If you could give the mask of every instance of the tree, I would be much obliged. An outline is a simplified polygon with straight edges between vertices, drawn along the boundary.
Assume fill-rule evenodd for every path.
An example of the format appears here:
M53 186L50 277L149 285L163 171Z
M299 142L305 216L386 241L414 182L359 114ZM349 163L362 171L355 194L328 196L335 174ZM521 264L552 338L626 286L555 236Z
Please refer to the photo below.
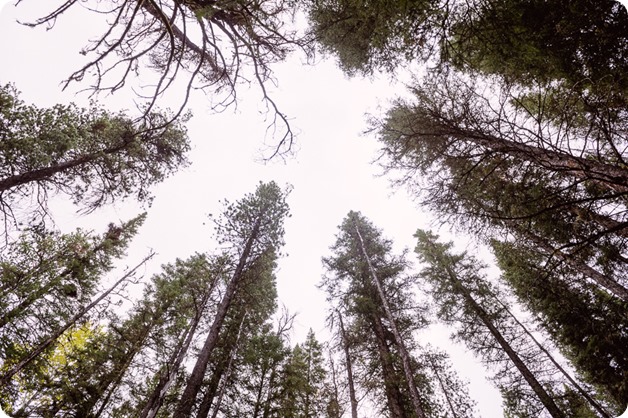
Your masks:
M422 412L429 415L432 405L431 397L432 388L419 364L412 358L408 359L409 373L404 372L401 343L409 356L416 344L412 336L413 332L425 324L425 319L416 314L409 291L410 279L403 274L408 264L403 256L391 255L391 242L383 238L378 230L359 213L350 212L340 227L340 232L332 249L333 255L322 260L328 272L321 285L326 291L334 312L341 311L343 319L350 318L353 327L344 334L345 341L351 340L354 359L352 365L361 369L360 385L370 390L383 399L376 401L382 413L395 417L417 416ZM410 394L410 385L414 385L420 398L420 410L416 410ZM382 299L389 305L388 313L384 310ZM393 321L398 334L391 331Z
M46 109L24 104L13 86L5 85L0 90L0 208L6 218L11 218L19 203L26 197L35 196L40 213L46 215L48 194L60 192L68 196L85 212L90 212L108 203L131 196L142 202L151 202L150 187L187 164L185 153L190 149L185 128L179 123L163 125L168 118L166 113L150 112L141 122L135 122L124 114L113 114L98 107L80 108L74 105L59 105Z
M220 331L233 300L244 280L255 280L271 273L274 267L278 249L283 243L283 221L288 213L288 207L285 201L285 195L274 182L265 184L261 182L255 193L246 196L240 201L234 204L227 204L222 217L216 220L217 232L220 244L229 244L234 269L217 310L208 335L196 361L193 371L182 394L174 418L183 418L190 415L200 388L211 354L217 343Z
M566 281L563 277L578 276L566 266L545 265L545 261L528 248L513 243L501 242L494 240L492 247L502 273L501 278L511 286L520 303L532 312L539 323L553 339L562 352L572 363L583 380L595 386L603 398L611 398L615 405L615 412L622 413L621 409L626 402L626 378L623 373L627 359L624 351L626 322L625 315L625 304L590 285L583 284L577 280Z
M156 383L152 389L152 393L142 409L140 418L152 418L156 416L162 404L169 389L173 385L195 336L202 319L207 312L210 299L219 282L226 273L225 268L225 259L218 257L209 261L205 255L195 255L185 262L178 260L174 266L165 266L163 276L152 279L158 285L172 287L167 293L178 295L182 300L177 305L178 314L183 318L187 319L187 323L183 328L182 336L178 337L178 342L172 349L167 361L161 367L154 379ZM189 311L186 316L185 311Z
M438 307L438 317L447 322L459 324L458 338L464 341L468 347L480 355L486 363L507 365L506 361L515 366L519 375L515 376L504 368L499 371L498 379L506 378L507 382L501 381L500 386L505 397L507 409L520 416L539 416L540 410L533 402L539 402L552 417L567 417L567 407L561 404L566 395L560 395L559 387L551 381L542 382L541 377L549 374L543 367L542 357L534 350L535 346L520 338L521 330L517 324L509 324L509 315L495 303L495 298L498 293L486 280L478 270L482 267L475 258L464 254L455 255L451 253L452 243L442 244L437 242L437 237L429 232L418 230L416 234L418 241L416 250L421 260L427 264L420 275L433 285L430 291ZM521 384L523 380L532 390L537 399L526 399L525 388Z
M110 224L107 231L101 237L79 230L74 233L64 235L39 228L30 229L17 241L11 244L1 259L0 285L4 296L0 304L0 334L4 342L0 347L0 354L7 366L18 362L32 350L46 341L51 344L51 335L58 334L58 330L77 320L77 310L81 317L87 306L91 307L90 299L96 292L103 275L112 269L114 260L122 257L129 242L136 233L145 216L141 215L122 225Z
M284 60L289 52L295 49L308 50L308 43L288 24L296 10L296 3L286 0L274 1L266 0L204 1L198 0L183 2L121 0L97 11L112 23L101 37L80 51L89 58L89 62L68 77L64 86L90 77L93 83L90 87L95 91L115 92L125 86L130 80L132 74L142 72L144 79L152 79L153 83L145 83L139 92L146 104L143 112L150 114L162 96L169 94L178 100L179 110L164 123L176 120L182 113L193 89L199 89L212 98L212 107L219 111L237 102L238 84L258 84L263 99L271 113L271 124L277 128L279 140L273 155L289 150L294 137L287 119L267 92L267 84L273 81L271 64ZM28 25L33 26L49 25L61 18L65 11L81 3L76 0L70 0Z
M326 404L324 386L326 375L321 345L317 340L311 328L304 343L295 345L285 365L282 378L281 406L279 416L290 418L301 418L320 417L324 415Z
M497 74L507 80L530 83L559 81L569 88L583 92L601 82L605 86L616 85L612 88L615 97L624 103L628 79L625 75L628 50L626 46L628 17L626 10L619 2L608 0L593 3L585 1L561 1L551 2L513 0L496 3L473 3L474 13L469 19L459 19L452 25L443 53L443 58L459 67L471 68L491 74Z
M430 47L435 47L433 33L446 12L439 1L428 0L395 1L333 0L310 0L306 2L312 31L315 38L326 52L330 52L337 56L342 69L349 74L360 73L369 74L380 68L393 72L396 67L405 60L409 61L428 55Z
M43 341L36 346L26 355L17 362L11 369L0 376L0 385L4 385L8 384L12 377L23 369L31 362L40 355L72 327L76 327L91 310L125 282L129 281L139 267L143 266L154 254L154 252L141 261L138 265L126 273L110 287L104 291L94 300L86 306L82 308L64 324L55 330Z

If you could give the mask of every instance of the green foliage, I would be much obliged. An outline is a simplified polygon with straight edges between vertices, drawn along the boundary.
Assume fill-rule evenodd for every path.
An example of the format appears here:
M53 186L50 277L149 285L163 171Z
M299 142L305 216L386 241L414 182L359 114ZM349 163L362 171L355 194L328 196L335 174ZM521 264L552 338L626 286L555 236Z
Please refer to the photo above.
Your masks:
M349 74L358 72L369 74L379 69L391 71L404 59L409 60L426 55L427 43L432 42L430 31L440 17L439 2L431 0L388 1L384 0L369 1L359 0L308 0L307 5L309 18L314 36L326 52L331 52L338 58L341 68Z
M536 315L539 322L570 360L583 379L597 388L602 398L612 399L616 406L616 412L620 413L623 406L627 401L626 389L628 385L628 381L623 371L628 367L628 359L624 347L628 344L626 332L628 325L625 314L626 304L621 302L587 283L576 279L577 274L564 267L549 269L545 267L543 258L530 249L517 244L492 241L492 247L502 273L502 278L512 287L520 302ZM562 277L573 277L568 281Z
M282 378L281 408L278 416L288 418L308 418L320 417L324 414L326 403L324 388L326 373L321 347L311 328L303 345L296 344L284 367Z
M152 112L139 121L134 121L124 114L113 114L98 107L80 108L74 105L57 105L51 108L41 108L23 103L13 85L4 85L0 90L0 207L6 216L10 216L22 199L29 196L38 196L39 207L45 214L48 195L59 192L68 196L86 213L108 203L131 196L139 201L151 203L150 187L187 164L185 153L190 149L185 128L180 123L168 123L169 117L166 113Z

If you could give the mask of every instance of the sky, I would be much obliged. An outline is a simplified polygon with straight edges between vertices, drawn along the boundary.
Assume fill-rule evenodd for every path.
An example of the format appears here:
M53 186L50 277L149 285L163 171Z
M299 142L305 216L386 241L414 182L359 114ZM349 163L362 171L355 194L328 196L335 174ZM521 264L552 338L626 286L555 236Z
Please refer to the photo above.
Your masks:
M219 213L221 199L235 200L254 190L259 181L275 181L281 185L291 184L294 188L288 199L292 215L286 222L284 257L279 260L277 283L280 303L297 314L293 342L301 342L311 327L321 340L327 335L324 322L326 304L323 293L316 288L323 272L320 258L328 254L339 224L350 210L359 210L394 241L396 251L415 247L412 235L417 228L429 228L433 221L403 190L394 190L373 160L377 156L378 144L374 137L362 134L367 126L365 114L381 115L395 96L403 93L403 85L384 79L347 78L331 60L318 59L316 65L304 65L300 56L273 67L278 85L269 91L298 133L294 156L265 163L260 162L265 136L266 125L259 89L242 87L239 105L220 114L212 114L207 97L194 94L189 106L194 116L187 125L192 145L191 164L153 189L154 201L150 208L142 208L133 202L119 202L87 216L76 214L76 209L60 198L53 201L54 218L60 230L69 231L79 227L102 233L108 223L127 220L143 210L148 210L148 218L129 250L123 265L133 266L152 249L158 254L146 268L147 276L160 270L158 265L214 249L209 213ZM24 0L17 8L0 0L0 58L0 83L13 82L22 93L22 100L42 107L71 102L86 106L89 96L77 92L84 86L73 84L63 93L59 84L79 66L83 57L78 53L88 40L102 32L102 23L75 6L50 29L22 27L16 20L27 21L41 12L42 1ZM470 381L471 396L477 401L481 417L501 416L499 393L487 382L480 363L462 348L448 342L446 330L436 329L428 337L435 345L446 346L460 375ZM127 89L110 96L99 96L99 103L110 109L135 109L133 92Z

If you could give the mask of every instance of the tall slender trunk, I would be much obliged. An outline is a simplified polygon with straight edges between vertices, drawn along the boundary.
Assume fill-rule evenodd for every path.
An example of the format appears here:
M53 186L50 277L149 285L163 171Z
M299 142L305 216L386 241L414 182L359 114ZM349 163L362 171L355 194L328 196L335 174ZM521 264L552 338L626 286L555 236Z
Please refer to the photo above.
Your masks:
M572 377L556 360L549 352L533 335L524 324L521 323L517 318L499 298L495 297L494 298L503 308L507 313L536 345L548 358L561 373L570 383L574 388L579 393L588 401L593 408L599 412L602 417L607 418L612 418L612 416L581 387Z
M372 313L370 320L375 338L383 375L385 393L387 398L388 408L392 418L406 418L406 414L404 410L400 391L398 385L398 378L392 360L392 354L386 342L386 333L380 318L376 313Z
M105 298L122 283L127 280L143 265L155 255L152 253L146 257L135 267L124 275L115 283L87 306L83 308L61 327L59 328L45 340L41 343L8 371L0 377L0 387L8 384L12 377L21 370L43 352L47 348L52 344L67 330L71 327L88 312Z
M438 366L434 362L431 355L428 352L427 357L429 362L436 377L442 392L445 397L453 418L458 418L458 416L450 398L449 392L440 375L438 371Z
M351 418L358 418L357 412L357 408L358 404L356 396L354 380L353 375L352 362L349 349L349 343L347 338L341 313L337 310L336 310L339 320L342 342L343 349L345 356L345 360L347 375L351 407Z
M261 214L256 220L233 275L226 288L225 293L218 308L213 322L204 345L198 357L193 370L189 378L185 389L178 404L175 412L172 418L188 418L194 405L195 400L201 386L206 369L212 352L218 341L218 337L228 310L234 297L246 264L259 231L261 222Z
M222 382L216 403L214 407L214 411L211 418L216 418L218 413L227 388L233 371L233 363L237 352L239 348L244 323L246 316L246 312L245 312L239 326L237 335L235 343L230 353L229 359L223 382ZM196 418L205 418L206 415L202 416L199 414Z
M207 303L215 287L216 280L214 280L209 288L205 293L193 318L189 326L183 341L179 348L172 353L165 367L159 373L159 377L158 382L142 412L139 418L154 418L157 414L163 402L165 395L172 384L187 353L201 319Z
M487 312L478 304L469 291L460 281L448 265L444 264L447 274L455 292L461 295L489 331L535 393L541 402L553 418L566 418L562 411L558 407L552 398L543 387L509 343L497 328L496 328Z
M373 267L369 256L366 250L363 239L361 235L357 223L355 227L360 244L362 252L366 260L371 277L376 286L384 311L390 324L391 330L395 338L395 342L401 355L404 372L407 382L410 395L414 410L418 418L426 418L426 415L421 404L420 398L415 384L412 370L411 359L397 326L393 315L385 295L380 281Z

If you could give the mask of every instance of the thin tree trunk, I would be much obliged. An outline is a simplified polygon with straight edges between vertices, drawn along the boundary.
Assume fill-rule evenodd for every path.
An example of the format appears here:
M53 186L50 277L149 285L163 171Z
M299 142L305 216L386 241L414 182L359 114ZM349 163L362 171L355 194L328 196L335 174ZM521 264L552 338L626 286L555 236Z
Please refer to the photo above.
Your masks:
M227 367L224 379L222 383L214 409L212 416L212 418L216 418L220 408L225 393L229 383L233 369L233 365L234 359L238 350L242 332L243 326L246 316L246 312L245 312L240 324L237 337L234 345L230 353L229 361ZM200 416L197 418L205 418Z
M90 163L98 159L102 155L114 154L121 151L129 146L132 141L126 140L118 145L92 154L80 156L73 159L53 166L37 169L22 173L13 175L0 180L0 193L10 189L16 187L32 182L39 182L46 181L56 174L82 165Z
M152 394L142 412L139 418L154 418L158 412L163 402L165 396L175 378L191 344L208 300L213 291L216 280L213 280L212 284L203 297L196 313L189 326L183 342L178 349L173 352L164 369L159 372L159 380Z
M98 298L82 309L76 314L63 326L56 331L21 360L0 378L0 387L8 384L12 377L21 370L53 343L68 329L71 327L88 312L105 298L123 282L130 278L138 269L155 255L152 253L143 259L140 263L127 273L106 291L101 294Z
M453 418L458 418L458 415L457 415L450 398L449 393L447 389L438 372L438 366L434 362L430 353L428 353L427 356L428 360L430 363L435 374L440 387L444 395L450 410L452 414Z
M390 324L391 329L396 341L395 341L402 359L403 368L414 410L418 418L427 418L421 404L420 398L414 380L412 369L410 356L406 348L391 311L390 307L386 298L381 284L372 265L357 224L356 223L355 227L359 240L362 252L366 260L371 277L375 284L385 313Z
M498 137L481 132L477 132L470 129L461 128L450 120L446 119L432 111L431 116L436 118L441 125L441 131L437 134L452 136L460 140L471 142L488 150L509 155L518 159L531 162L541 167L570 176L580 180L589 180L594 182L600 187L620 193L628 193L628 170L609 164L584 157L576 156L566 152L546 149Z
M513 320L517 323L536 345L548 358L578 392L590 403L592 407L600 413L603 418L612 418L612 416L597 402L588 394L554 358L549 352L533 335L524 324L521 323L517 318L499 298L495 297L494 298L503 308Z
M527 366L492 322L488 314L475 300L468 290L459 280L449 266L445 264L445 268L452 284L455 290L464 297L465 301L469 304L477 316L488 329L491 334L502 348L538 397L541 402L553 418L565 418L564 414L557 406L554 401Z
M246 264L248 260L254 242L257 238L261 222L261 214L256 220L250 236L247 241L234 273L226 288L225 293L216 313L215 317L204 345L198 357L192 373L189 378L185 389L178 404L175 412L172 418L189 418L197 395L202 384L203 379L211 354L217 343L219 334L228 310L235 294Z
M341 313L337 310L336 310L339 320L342 342L343 350L345 355L345 359L347 374L351 407L351 414L352 418L358 418L357 411L358 402L356 397L355 386L353 377L352 362L349 349L349 344L347 338Z
M371 313L371 320L372 328L376 341L381 364L385 391L388 404L388 408L392 418L405 418L406 416L403 407L401 396L397 382L398 380L392 360L392 355L386 341L386 333L380 319L376 313Z

